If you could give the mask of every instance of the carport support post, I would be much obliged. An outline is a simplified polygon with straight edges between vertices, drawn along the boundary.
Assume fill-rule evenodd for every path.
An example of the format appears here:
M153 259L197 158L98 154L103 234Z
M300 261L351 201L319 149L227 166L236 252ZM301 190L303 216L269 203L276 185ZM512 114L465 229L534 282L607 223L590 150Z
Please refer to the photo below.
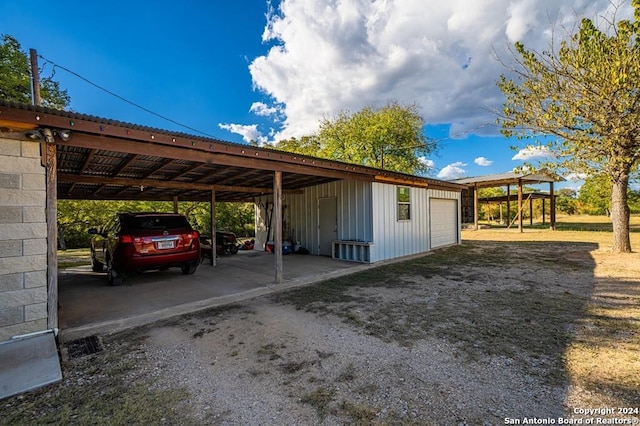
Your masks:
M556 227L556 207L554 191L554 184L555 183L551 182L549 183L550 187L550 229L555 231Z
M57 248L58 242L57 213L57 153L56 144L47 142L42 147L42 152L45 168L46 181L45 186L46 197L45 204L45 215L47 235L47 329L58 329L58 267ZM33 104L37 106L41 105L39 70L36 49L30 49L30 61L32 78L33 100Z
M534 200L531 195L530 195L528 199L529 204L530 222L530 226L533 226L533 204Z
M58 278L57 239L57 162L56 145L52 143L45 143L43 149L45 158L46 176L46 214L47 236L47 328L52 329L58 328Z
M178 213L178 198L179 197L175 196L173 198L173 211L174 213Z
M507 228L510 228L511 224L510 209L510 186L511 185L507 184L507 201L506 205L507 221L506 219Z
M518 228L520 232L523 232L523 192L522 179L518 179Z
M211 190L211 194L210 212L211 216L211 247L210 266L216 266L217 262L216 259L217 255L216 240L216 219L215 221L216 201L215 190Z
M474 186L474 229L477 231L479 228L478 218L479 206L479 202L478 187L476 183Z
M274 243L275 265L275 283L279 285L282 281L283 264L282 255L282 171L274 171L274 186L273 190L274 198L273 212L272 212L274 223Z

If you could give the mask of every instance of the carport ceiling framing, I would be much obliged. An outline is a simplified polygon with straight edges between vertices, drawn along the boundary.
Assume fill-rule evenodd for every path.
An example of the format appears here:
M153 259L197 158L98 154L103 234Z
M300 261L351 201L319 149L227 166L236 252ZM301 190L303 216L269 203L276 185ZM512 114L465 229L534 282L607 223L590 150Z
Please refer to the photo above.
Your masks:
M187 201L211 201L211 192L215 191L217 201L253 201L256 196L273 192L274 172L282 172L282 187L284 192L298 192L304 188L342 179L363 180L422 187L446 188L460 191L465 186L431 179L311 157L157 129L81 114L7 102L0 99L0 132L23 132L33 129L71 130L71 136L67 141L55 135L52 142L56 145L57 199L136 200L172 200L176 198Z
M253 201L255 196L273 192L274 171L281 171L284 192L296 192L308 187L342 179L374 180L376 176L372 169L272 150L243 145L113 121L90 116L0 101L0 132L24 132L35 128L71 129L71 138L66 141L54 136L57 161L57 199L134 200L168 200L211 201L211 191L216 191L216 201ZM393 173L384 173L392 179Z

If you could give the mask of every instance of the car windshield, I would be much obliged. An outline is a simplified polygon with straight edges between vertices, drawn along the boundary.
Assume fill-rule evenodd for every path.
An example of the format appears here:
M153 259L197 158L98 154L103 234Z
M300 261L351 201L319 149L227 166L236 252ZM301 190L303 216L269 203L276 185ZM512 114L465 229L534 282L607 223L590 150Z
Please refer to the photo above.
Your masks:
M157 230L184 228L190 228L188 221L183 216L124 216L122 222L123 228L128 229Z

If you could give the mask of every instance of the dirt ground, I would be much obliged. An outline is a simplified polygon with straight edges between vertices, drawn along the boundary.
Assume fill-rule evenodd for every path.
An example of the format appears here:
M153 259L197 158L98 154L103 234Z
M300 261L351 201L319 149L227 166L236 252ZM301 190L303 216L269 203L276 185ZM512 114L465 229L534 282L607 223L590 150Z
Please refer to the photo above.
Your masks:
M330 281L150 325L114 335L100 336L104 350L92 355L70 359L63 347L65 381L60 385L1 402L0 425L53 422L108 424L205 424L238 425L292 424L302 425L375 424L437 425L558 424L567 419L598 424L617 418L632 424L640 415L640 253L613 255L606 246L611 234L537 231L525 234L485 230L464 232L464 244L440 250L424 257L373 269Z

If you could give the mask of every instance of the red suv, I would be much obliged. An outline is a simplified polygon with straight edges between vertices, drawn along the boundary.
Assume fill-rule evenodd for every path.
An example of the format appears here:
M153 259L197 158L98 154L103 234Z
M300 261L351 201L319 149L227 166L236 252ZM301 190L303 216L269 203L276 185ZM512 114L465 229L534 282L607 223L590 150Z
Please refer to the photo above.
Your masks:
M109 223L99 230L94 228L88 231L94 236L91 241L92 269L97 272L102 271L106 264L109 285L121 285L127 272L180 267L185 275L194 274L200 261L200 250L199 233L193 229L185 217L179 214L163 213L119 213Z

